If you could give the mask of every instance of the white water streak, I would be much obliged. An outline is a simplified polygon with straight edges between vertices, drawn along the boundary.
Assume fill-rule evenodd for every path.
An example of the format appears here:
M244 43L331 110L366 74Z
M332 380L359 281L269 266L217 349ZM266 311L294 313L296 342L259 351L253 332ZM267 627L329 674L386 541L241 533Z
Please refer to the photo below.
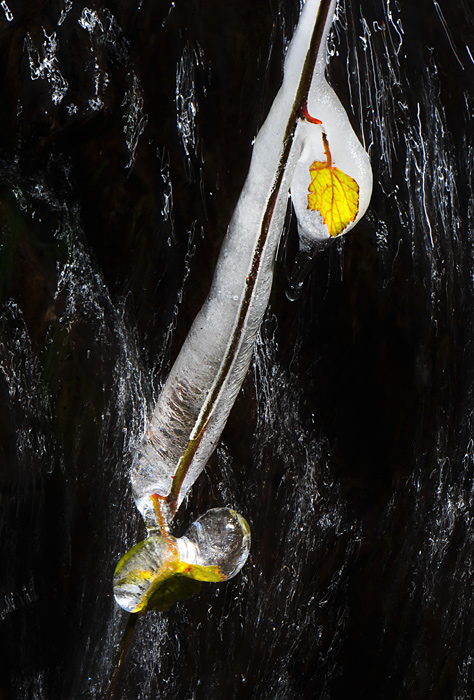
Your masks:
M1 0L1 6L4 11L7 21L10 22L14 19L14 17L7 4L5 0Z
M25 41L29 58L30 71L32 80L46 79L52 89L52 101L57 106L62 100L68 89L68 83L59 70L58 61L56 54L58 46L57 38L55 32L49 36L43 27L43 32L45 39L39 51L35 46L29 33L27 33Z

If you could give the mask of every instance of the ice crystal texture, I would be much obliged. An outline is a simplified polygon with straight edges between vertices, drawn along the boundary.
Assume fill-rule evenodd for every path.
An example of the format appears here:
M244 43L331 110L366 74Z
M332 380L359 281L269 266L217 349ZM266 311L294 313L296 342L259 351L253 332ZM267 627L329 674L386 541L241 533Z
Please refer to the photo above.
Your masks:
M183 455L187 452L190 462L177 495L177 508L201 472L216 445L248 368L256 336L267 306L272 283L273 266L286 212L288 193L296 164L318 156L313 144L321 142L321 128L299 123L279 189L268 232L263 231L263 224L286 141L286 132L321 0L307 0L287 54L283 84L256 139L249 172L222 246L210 292L194 322L178 357L164 386L133 464L131 476L135 500L149 528L158 525L150 495L168 496ZM351 128L343 108L323 78L326 52L326 40L334 10L333 1L326 21L310 97L318 117L327 120L329 137L337 138L340 146L332 146L341 167L360 182L361 202L358 220L368 204L372 182L368 159ZM300 230L305 239L329 238L329 233L321 234L317 213L309 222L305 211L301 211L300 200L306 200L308 183L300 183L297 168L292 187L292 195L300 222Z

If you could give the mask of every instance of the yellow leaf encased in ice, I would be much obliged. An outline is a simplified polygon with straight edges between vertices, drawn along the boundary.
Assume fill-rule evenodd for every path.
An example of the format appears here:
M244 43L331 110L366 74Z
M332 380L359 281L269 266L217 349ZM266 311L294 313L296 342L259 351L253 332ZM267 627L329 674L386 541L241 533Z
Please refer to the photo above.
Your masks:
M332 165L330 154L326 141L323 136L327 158L327 162L315 161L310 167L311 182L308 188L308 208L321 214L331 236L336 236L343 232L355 219L359 210L359 186L353 178Z

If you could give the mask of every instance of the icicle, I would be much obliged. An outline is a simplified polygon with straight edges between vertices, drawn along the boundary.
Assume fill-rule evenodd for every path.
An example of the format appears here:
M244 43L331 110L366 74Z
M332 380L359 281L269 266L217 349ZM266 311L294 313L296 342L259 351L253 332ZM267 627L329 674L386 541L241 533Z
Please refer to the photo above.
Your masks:
M270 296L275 256L284 223L290 183L303 243L309 251L312 241L331 238L317 211L307 212L310 178L309 165L324 153L328 172L323 177L333 177L337 167L345 169L345 177L358 181L357 211L353 210L351 222L336 233L348 230L363 214L370 198L371 178L368 160L351 129L345 112L323 78L327 37L334 12L335 0L307 0L287 54L283 84L256 139L248 175L221 249L210 293L194 322L162 391L133 464L131 476L135 499L152 537L159 537L159 548L167 561L168 541L173 541L173 553L178 545L169 532L174 514L214 450L249 366L254 344ZM117 601L122 604L122 581L126 586L127 609L143 609L154 592L164 563L151 567L155 573L141 578L143 553L154 550L145 540L127 553L117 567L117 574L127 569L127 576L116 576L115 592ZM248 525L240 520L241 567L248 553ZM315 125L308 112L308 103L321 124ZM224 550L218 564L222 571L226 568ZM333 197L328 215L332 217L337 197ZM343 184L342 195L348 194Z

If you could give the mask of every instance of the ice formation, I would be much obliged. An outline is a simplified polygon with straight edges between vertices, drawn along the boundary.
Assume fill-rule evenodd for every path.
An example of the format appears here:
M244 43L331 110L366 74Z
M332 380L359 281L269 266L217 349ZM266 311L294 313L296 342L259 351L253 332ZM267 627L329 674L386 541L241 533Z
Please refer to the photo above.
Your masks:
M235 576L241 569L247 558L250 546L250 530L244 518L230 508L217 508L208 511L192 524L181 538L176 538L169 535L153 534L133 547L120 561L114 575L114 593L117 601L121 607L129 612L139 612L149 606L164 610L172 600L168 596L167 583L172 576L179 576L200 581L221 581Z
M335 7L335 0L307 0L286 57L283 82L266 120L256 138L249 172L222 246L210 292L195 320L163 388L132 466L131 478L135 500L149 530L159 529L166 537L174 514L215 448L249 365L254 344L270 295L275 255L283 227L290 191L297 217L302 248L311 252L331 236L319 212L308 210L309 165L319 159L324 159L324 137L328 142L334 164L356 180L359 188L359 204L356 218L342 232L349 230L363 215L370 199L372 180L369 160L353 131L343 108L325 80L326 42ZM322 124L311 123L306 110Z

